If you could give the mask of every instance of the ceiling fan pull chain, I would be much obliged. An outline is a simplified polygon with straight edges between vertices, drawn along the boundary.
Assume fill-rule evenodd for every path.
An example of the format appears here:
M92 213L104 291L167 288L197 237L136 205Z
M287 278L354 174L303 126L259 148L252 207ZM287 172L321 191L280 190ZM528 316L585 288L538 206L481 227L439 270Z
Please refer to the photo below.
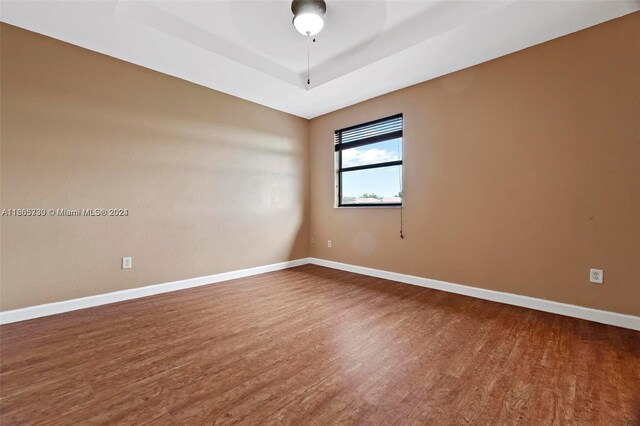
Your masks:
M307 33L307 84L310 85L310 35L311 34Z

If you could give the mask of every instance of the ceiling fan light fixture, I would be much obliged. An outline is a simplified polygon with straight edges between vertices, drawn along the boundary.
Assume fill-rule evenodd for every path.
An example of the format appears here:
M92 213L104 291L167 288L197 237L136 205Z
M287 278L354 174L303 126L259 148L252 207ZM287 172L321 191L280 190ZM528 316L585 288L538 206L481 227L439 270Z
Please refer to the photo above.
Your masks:
M297 31L304 35L314 36L320 32L324 25L322 17L312 13L304 13L294 17L293 24Z
M319 33L322 29L324 25L323 17L326 12L326 3L322 0L292 0L291 9L294 15L293 24L297 31L306 36L313 36Z

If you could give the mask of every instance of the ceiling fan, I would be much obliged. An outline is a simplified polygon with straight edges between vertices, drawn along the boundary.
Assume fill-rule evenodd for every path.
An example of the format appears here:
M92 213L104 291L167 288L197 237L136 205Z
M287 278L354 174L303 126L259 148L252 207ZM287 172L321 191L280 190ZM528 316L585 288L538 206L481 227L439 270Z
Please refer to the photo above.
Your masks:
M320 32L324 25L324 16L326 12L326 4L324 0L293 0L291 6L291 10L294 16L293 20L293 24L296 30L307 37L307 85L310 85L310 37L314 36ZM315 38L312 40L315 42Z

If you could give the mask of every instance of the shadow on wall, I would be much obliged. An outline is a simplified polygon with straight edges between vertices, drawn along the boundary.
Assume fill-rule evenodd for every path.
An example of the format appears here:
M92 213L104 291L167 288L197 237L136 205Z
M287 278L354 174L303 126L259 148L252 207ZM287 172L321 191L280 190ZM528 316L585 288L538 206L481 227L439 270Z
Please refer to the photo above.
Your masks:
M127 209L127 217L74 217L2 218L2 245L13 249L2 251L2 310L11 309L308 257L308 170L307 121L177 79L3 24L2 99L2 183L4 208L82 209L86 208ZM133 270L121 271L119 261L124 255L133 257Z

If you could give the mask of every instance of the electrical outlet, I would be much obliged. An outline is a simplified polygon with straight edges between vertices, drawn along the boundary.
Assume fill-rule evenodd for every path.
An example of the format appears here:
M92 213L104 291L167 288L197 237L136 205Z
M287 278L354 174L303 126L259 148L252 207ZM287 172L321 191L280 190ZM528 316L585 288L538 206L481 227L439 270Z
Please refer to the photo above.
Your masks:
M595 283L602 284L603 282L603 270L599 269L590 269L590 281L591 283Z
M130 257L123 257L122 260L122 269L131 269L132 267L132 258Z
M327 246L328 248L332 248L332 240L328 240L327 242Z

